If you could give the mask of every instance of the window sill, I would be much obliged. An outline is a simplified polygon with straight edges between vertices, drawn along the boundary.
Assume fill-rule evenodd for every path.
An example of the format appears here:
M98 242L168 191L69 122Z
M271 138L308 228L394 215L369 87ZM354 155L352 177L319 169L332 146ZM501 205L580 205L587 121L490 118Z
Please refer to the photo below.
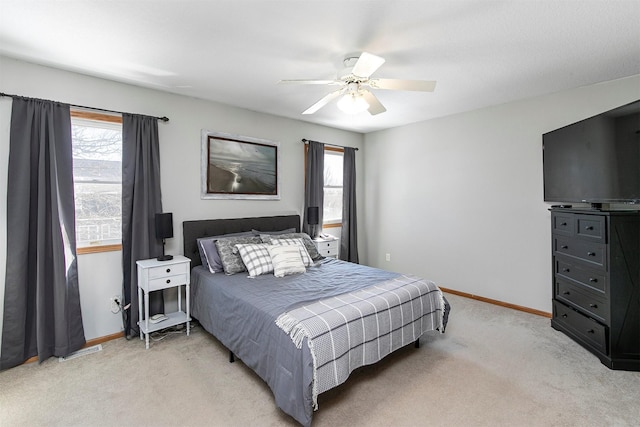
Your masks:
M322 227L325 228L340 228L342 227L342 223L324 223Z
M77 248L77 255L92 254L97 253L117 251L122 251L122 244L111 244L109 245L100 245L83 247Z

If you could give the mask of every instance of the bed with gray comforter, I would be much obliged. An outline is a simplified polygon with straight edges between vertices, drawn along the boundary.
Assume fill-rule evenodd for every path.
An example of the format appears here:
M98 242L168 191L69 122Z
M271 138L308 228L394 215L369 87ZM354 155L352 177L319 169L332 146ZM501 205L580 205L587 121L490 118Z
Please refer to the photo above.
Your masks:
M344 382L352 371L358 367L374 363L401 347L416 341L424 332L444 329L445 300L436 285L423 279L327 258L318 261L304 273L280 278L267 274L251 278L242 273L232 275L212 274L205 267L196 265L191 272L191 313L203 327L260 376L271 388L278 407L304 425L310 425L319 394ZM198 264L193 246L186 243L196 236L221 235L220 229L185 224L185 255L191 254L194 264ZM259 224L264 231L288 228L279 223L271 224L267 217ZM223 232L233 232L240 228L248 229L249 224L235 224L230 228L227 224ZM291 215L290 222L299 224L299 217Z

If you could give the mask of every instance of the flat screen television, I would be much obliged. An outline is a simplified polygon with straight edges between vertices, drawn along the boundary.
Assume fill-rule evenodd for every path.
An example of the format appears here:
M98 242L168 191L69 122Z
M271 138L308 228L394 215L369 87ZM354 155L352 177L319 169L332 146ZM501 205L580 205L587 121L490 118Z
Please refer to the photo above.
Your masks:
M543 141L544 200L548 202L565 203L590 203L594 208L604 204L617 203L640 204L640 100L634 102L544 134Z

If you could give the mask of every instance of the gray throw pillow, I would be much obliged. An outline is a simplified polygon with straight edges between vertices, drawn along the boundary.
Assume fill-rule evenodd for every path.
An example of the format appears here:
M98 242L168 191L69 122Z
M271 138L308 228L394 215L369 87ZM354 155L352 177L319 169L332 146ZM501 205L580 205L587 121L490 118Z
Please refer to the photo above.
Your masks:
M215 243L225 274L229 275L238 273L247 270L243 262L240 254L234 245L241 244L262 243L260 237L256 236L239 236L237 237L233 237L221 238L215 241Z
M219 272L223 272L223 266L215 244L215 241L221 238L244 236L252 236L255 234L251 231L247 231L245 232L231 233L223 235L211 236L200 238L197 239L197 244L200 255L202 265L209 269L211 273Z

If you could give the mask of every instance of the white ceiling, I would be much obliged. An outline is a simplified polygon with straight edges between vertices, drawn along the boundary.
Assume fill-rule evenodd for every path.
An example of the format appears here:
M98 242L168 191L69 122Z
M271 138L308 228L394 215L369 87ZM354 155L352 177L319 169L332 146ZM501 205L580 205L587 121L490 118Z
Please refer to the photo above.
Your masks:
M640 73L640 1L600 0L476 1L250 0L155 0L0 0L0 54L15 58L169 92L211 100L243 108L363 133L633 75ZM281 79L334 79L347 53L366 51L385 58L387 62L371 77L437 80L435 93L375 91L388 111L372 117L366 112L350 116L339 111L334 102L310 117L300 113L336 87L330 86L296 86L276 84Z

